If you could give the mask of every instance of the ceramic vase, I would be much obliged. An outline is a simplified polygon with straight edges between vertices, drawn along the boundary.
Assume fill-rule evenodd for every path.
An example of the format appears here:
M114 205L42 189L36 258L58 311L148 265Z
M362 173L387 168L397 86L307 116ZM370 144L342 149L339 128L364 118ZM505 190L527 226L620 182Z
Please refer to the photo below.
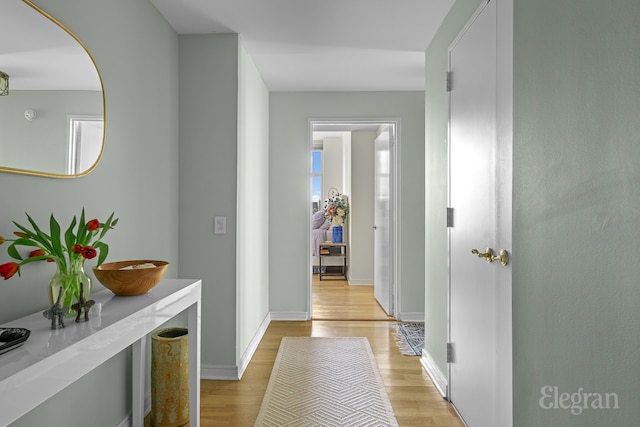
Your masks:
M182 426L189 423L190 412L189 395L189 375L188 330L184 328L173 327L158 330L152 334L151 398L151 426L156 427L173 427Z
M332 229L332 243L342 243L343 241L343 226L334 226Z

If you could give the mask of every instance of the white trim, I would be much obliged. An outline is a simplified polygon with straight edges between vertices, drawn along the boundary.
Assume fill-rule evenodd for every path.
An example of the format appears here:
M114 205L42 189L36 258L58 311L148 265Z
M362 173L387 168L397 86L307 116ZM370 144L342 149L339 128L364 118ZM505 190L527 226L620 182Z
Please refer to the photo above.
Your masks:
M271 321L270 312L265 317L262 323L254 335L254 336L241 358L238 365L238 379L241 379L253 356Z
M310 319L308 312L271 312L270 315L272 321L305 321Z
M438 390L443 398L448 399L448 384L446 375L439 370L433 359L425 349L423 349L422 354L420 362L423 368L427 373Z
M397 318L398 321L407 322L415 322L424 323L425 321L425 313L423 312L403 312L398 315Z
M352 279L350 277L348 281L349 285L358 286L373 286L373 280L371 279Z
M492 0L483 0L482 2L471 16L455 38L449 45L447 53L448 57L448 71L451 71L450 56L451 52L469 29L487 5Z

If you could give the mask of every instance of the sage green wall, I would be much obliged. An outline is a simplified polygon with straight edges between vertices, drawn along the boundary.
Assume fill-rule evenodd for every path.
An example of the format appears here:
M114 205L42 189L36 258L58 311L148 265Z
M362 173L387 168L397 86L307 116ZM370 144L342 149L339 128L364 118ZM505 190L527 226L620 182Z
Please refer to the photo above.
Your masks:
M103 100L101 91L38 91L12 90L9 97L5 97L0 105L0 116L2 120L0 131L0 165L14 168L41 171L50 173L65 174L68 144L68 115L103 115ZM30 108L38 114L34 121L25 120L24 111Z
M310 274L307 270L306 247L310 244L308 227L309 207L308 195L310 158L308 152L308 119L367 118L401 118L401 134L399 171L402 188L400 196L401 203L399 217L401 262L399 267L401 276L401 297L399 312L424 313L424 92L373 92L335 93L307 92L303 93L275 92L270 93L270 253L287 256L270 256L270 312L303 313L307 310L307 281Z
M425 131L426 145L425 164L426 216L425 223L427 237L425 241L425 277L426 281L425 294L425 348L442 373L447 374L446 345L448 338L448 266L446 260L448 248L448 234L445 214L448 203L448 96L446 90L446 74L448 67L448 47L458 34L483 0L457 0L449 12L426 52L425 71L426 75L425 92L426 103L425 107L426 115Z
M640 335L638 331L640 323L640 247L638 243L640 218L640 28L640 1L620 0L604 3L593 0L515 0L514 73L514 260L513 268L514 404L515 425L578 426L636 426L640 417ZM616 393L619 397L619 409L585 409L581 415L572 415L568 409L543 409L539 404L542 386L557 386L560 392Z
M103 79L107 106L105 151L101 162L91 174L77 179L55 179L0 173L3 201L0 205L0 235L10 234L15 228L11 221L25 221L24 213L29 212L40 223L47 223L49 214L55 213L60 222L68 224L72 216L85 207L89 216L104 219L114 210L120 219L117 229L107 235L111 260L138 258L163 259L172 263L166 277L177 277L178 243L178 177L176 168L178 152L178 103L168 101L178 97L177 86L170 83L178 80L178 37L148 0L114 0L106 2L99 0L42 0L35 2L70 28L87 46L95 58ZM51 424L51 419L64 419L68 425L85 425L89 419L92 426L112 426L118 424L129 412L130 350L126 350L19 420L15 425L28 426ZM48 304L47 283L53 272L51 264L27 265L21 276L2 281L0 288L0 323L44 309ZM0 263L8 261L5 245L0 247ZM95 289L102 289L95 280Z
M180 109L180 155L179 159L180 181L180 232L179 249L180 277L201 278L203 306L202 317L202 364L234 366L236 362L236 275L238 179L238 98L239 36L234 34L212 34L208 35L179 35ZM226 234L213 234L214 216L226 216Z

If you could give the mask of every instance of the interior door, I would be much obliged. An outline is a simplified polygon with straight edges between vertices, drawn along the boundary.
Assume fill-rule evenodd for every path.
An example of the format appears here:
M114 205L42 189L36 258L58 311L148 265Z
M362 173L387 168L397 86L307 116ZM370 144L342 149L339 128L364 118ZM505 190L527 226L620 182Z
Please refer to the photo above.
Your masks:
M391 145L395 138L394 125L390 125L375 139L374 158L374 222L374 296L378 302L388 315L394 315L392 292L392 280L393 276L392 267L392 229L391 225L392 187L391 158L392 154Z
M474 427L496 427L497 423L497 378L501 372L496 358L498 319L498 269L504 268L499 261L489 262L479 255L486 254L489 247L497 253L497 170L496 104L497 96L496 73L496 1L490 1L479 12L461 34L450 50L450 169L449 196L453 219L450 229L450 332L451 358L449 366L449 398L467 424Z

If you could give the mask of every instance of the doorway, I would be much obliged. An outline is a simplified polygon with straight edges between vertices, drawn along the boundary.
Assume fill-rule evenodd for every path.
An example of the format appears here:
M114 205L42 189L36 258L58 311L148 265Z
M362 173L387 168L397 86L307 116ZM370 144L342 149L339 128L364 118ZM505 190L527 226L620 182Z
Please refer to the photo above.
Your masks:
M312 120L308 124L308 145L310 164L310 182L309 186L310 218L317 209L322 210L329 190L346 195L350 204L350 213L345 233L344 241L347 246L347 270L342 285L332 280L318 281L313 268L316 262L312 254L312 244L308 245L309 274L307 283L309 318L315 318L313 309L314 289L321 283L325 292L330 281L336 287L341 286L346 295L362 292L367 285L372 290L371 300L377 306L374 311L382 309L382 316L374 315L378 320L395 316L399 290L397 284L396 216L397 208L397 152L399 144L399 119L358 119ZM318 158L323 158L320 162L323 171L334 171L324 176L318 173ZM337 165L332 163L334 154L339 160ZM354 306L352 311L357 312L361 307ZM351 298L345 297L343 303Z

